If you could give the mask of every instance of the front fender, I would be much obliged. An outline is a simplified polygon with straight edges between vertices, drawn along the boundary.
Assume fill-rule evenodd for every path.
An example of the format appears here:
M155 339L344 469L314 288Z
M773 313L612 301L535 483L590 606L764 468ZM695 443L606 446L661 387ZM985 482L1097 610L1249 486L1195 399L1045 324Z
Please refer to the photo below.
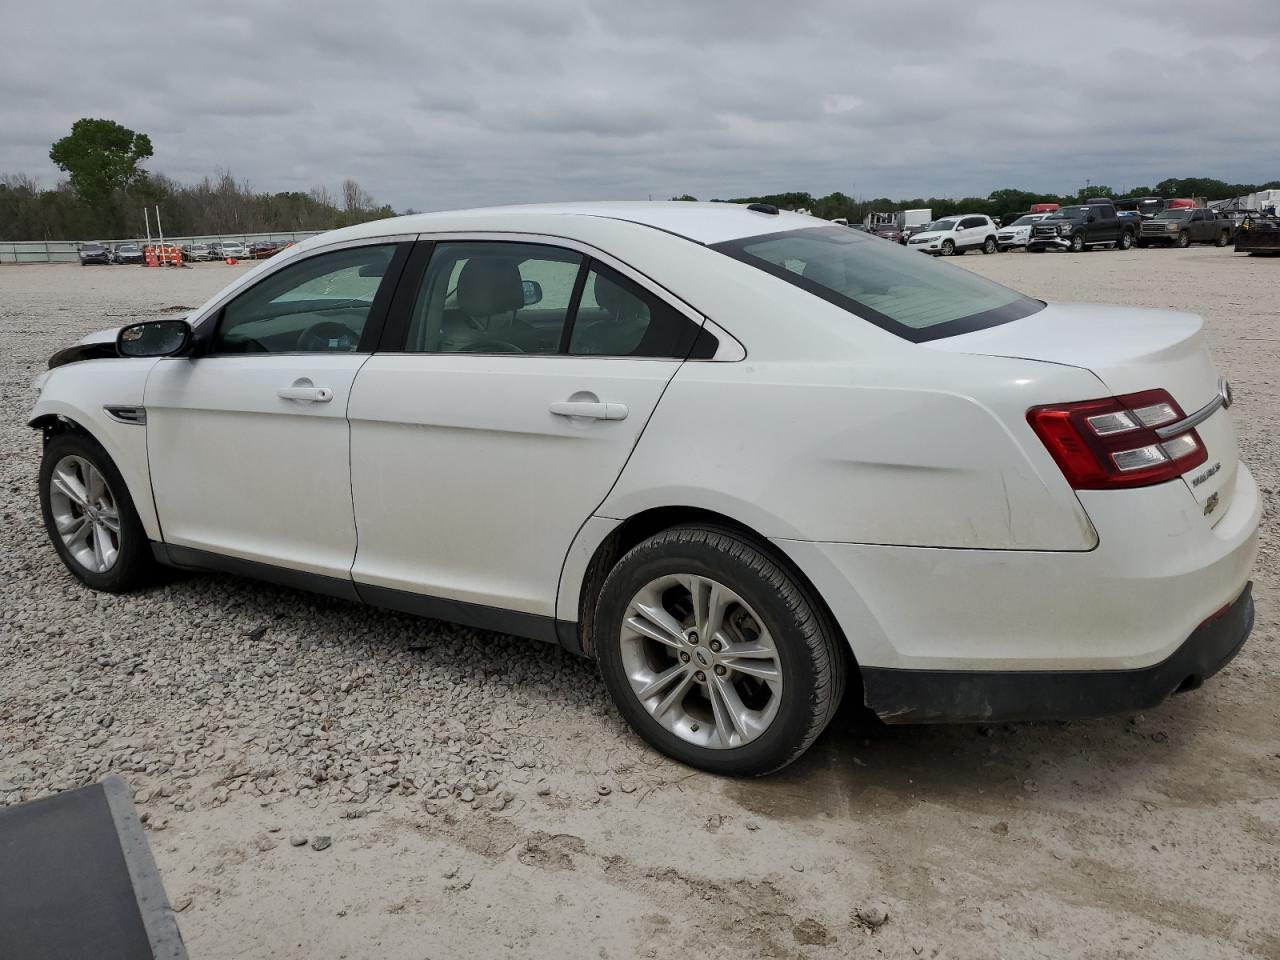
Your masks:
M160 541L161 531L152 495L147 455L145 424L116 421L105 413L105 406L143 406L143 391L148 374L156 359L112 359L75 363L53 369L42 378L40 395L30 414L28 425L36 429L68 423L90 435L103 447L121 473L148 538Z

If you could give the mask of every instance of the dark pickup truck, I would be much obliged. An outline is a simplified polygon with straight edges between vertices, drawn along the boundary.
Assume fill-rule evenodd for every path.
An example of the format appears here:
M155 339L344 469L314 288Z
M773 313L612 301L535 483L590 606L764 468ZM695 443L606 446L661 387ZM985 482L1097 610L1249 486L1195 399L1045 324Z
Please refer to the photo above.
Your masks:
M1027 247L1028 252L1042 252L1048 249L1059 249L1079 252L1095 246L1107 245L1126 251L1136 240L1136 227L1131 221L1118 217L1114 205L1109 202L1090 202L1062 207L1042 220L1032 225Z
M1142 223L1137 243L1140 248L1158 244L1169 245L1184 248L1194 243L1211 244L1220 247L1226 247L1235 236L1236 228L1233 220L1217 217L1213 211L1205 208L1166 209Z

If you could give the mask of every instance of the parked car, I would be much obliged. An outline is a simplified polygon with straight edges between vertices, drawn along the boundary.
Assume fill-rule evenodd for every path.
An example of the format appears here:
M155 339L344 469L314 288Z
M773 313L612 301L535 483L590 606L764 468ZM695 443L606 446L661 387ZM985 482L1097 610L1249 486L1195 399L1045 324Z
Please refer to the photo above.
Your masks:
M113 252L114 262L118 264L141 264L145 262L145 256L142 246L135 242L125 242L116 245Z
M107 247L97 242L86 242L78 245L77 249L79 261L82 266L93 264L110 264L110 253Z
M1169 208L1142 223L1138 241L1139 247L1146 247L1156 244L1185 248L1193 243L1210 244L1220 247L1227 246L1235 238L1236 226L1230 218L1218 218L1210 209Z
M871 232L878 237L889 240L895 243L903 243L904 241L902 229L896 223L884 223L878 224L871 228Z
M248 243L246 256L250 259L265 259L275 255L281 249L281 245L277 241L263 240Z
M959 215L932 222L921 232L912 235L907 242L911 249L946 256L964 254L970 250L979 249L985 254L997 253L997 227L987 215Z
M681 761L722 774L767 774L801 755L831 719L846 687L887 722L1063 718L1145 710L1211 676L1238 652L1254 621L1250 585L1262 499L1239 455L1229 413L1231 393L1209 358L1200 317L1151 309L1049 304L856 231L766 205L648 203L512 208L403 216L320 235L244 274L189 315L105 330L53 355L29 420L44 442L37 489L50 544L73 575L93 589L121 592L146 584L157 563L251 575L347 599L559 643L594 658L621 714L649 743Z
M219 255L219 259L235 258L240 259L246 258L248 253L247 247L243 243L235 241L224 241L218 245Z
M1119 218L1114 206L1108 201L1094 201L1089 203L1065 206L1051 213L1041 221L1032 225L1027 247L1028 252L1042 252L1048 249L1058 249L1079 252L1102 244L1127 251L1132 246L1136 233L1134 225Z
M193 262L213 260L213 254L210 245L203 243L194 243L183 246L182 252L184 260Z
M997 242L1001 253L1015 248L1026 247L1030 235L1031 225L1047 217L1048 213L1026 214L1006 226L1001 228L997 234Z

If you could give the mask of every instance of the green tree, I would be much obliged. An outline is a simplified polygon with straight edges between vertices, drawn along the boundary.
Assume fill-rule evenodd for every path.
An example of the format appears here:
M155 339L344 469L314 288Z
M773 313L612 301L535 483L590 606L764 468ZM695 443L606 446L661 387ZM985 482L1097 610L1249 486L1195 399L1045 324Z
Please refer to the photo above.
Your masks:
M135 184L146 176L139 164L154 154L149 136L131 130L111 120L83 118L74 123L70 134L54 143L49 154L51 160L62 170L68 173L71 185L77 195L103 216L114 214L114 196L117 191Z

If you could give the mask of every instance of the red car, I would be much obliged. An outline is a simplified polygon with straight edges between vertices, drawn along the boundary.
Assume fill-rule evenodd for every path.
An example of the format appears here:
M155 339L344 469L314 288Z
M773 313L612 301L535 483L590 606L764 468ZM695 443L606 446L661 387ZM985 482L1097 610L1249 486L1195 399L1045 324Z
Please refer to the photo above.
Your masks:
M901 228L894 224L879 224L871 227L871 232L877 236L890 240L896 243L906 243Z

